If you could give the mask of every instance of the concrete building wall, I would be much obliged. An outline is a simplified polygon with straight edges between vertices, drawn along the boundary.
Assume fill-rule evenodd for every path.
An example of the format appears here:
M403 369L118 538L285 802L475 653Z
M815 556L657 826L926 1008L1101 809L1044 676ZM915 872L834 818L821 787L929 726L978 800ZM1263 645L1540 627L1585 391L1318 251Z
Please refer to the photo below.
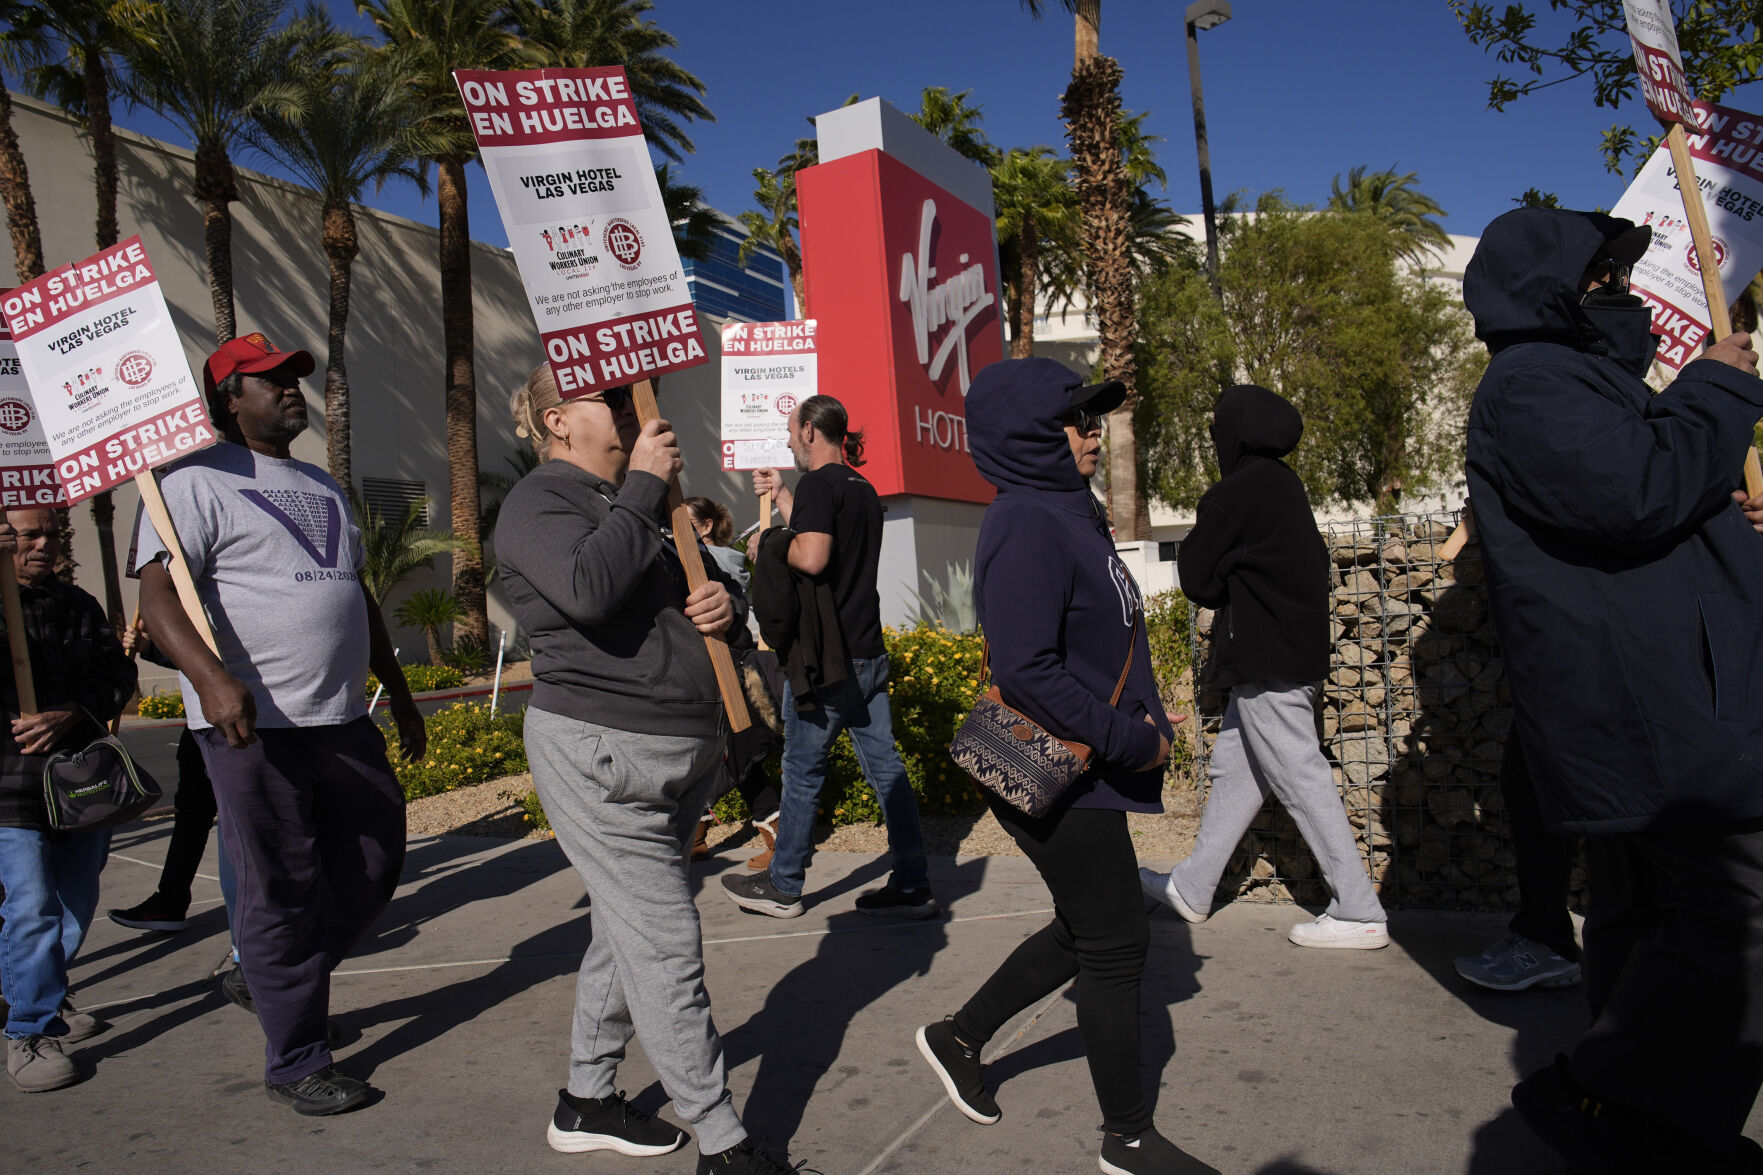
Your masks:
M432 526L450 527L436 227L379 212L357 209L361 254L354 264L347 358L351 389L354 476L420 482L429 494ZM320 367L304 384L314 426L294 444L294 456L324 467L323 376L328 315L328 264L319 242L320 201L309 190L241 168L231 241L239 333L260 330L283 349L310 349ZM191 196L192 152L126 131L119 133L119 218L122 237L139 234L153 262L194 373L216 344L204 253L202 206ZM503 249L476 242L472 251L480 469L506 473L518 445L507 411L508 396L540 359L536 334L511 253ZM89 146L72 119L57 109L15 93L13 120L27 162L49 265L76 261L94 252L95 203ZM715 321L705 320L704 337L712 363L664 380L660 400L679 433L686 460L685 491L723 497L740 518L757 513L747 478L718 471L718 334ZM79 585L102 599L98 549L89 511L82 505L74 510ZM386 601L387 617L407 591L450 584L450 561L443 557L432 572L418 572ZM138 502L131 486L116 490L118 547L126 553ZM393 637L406 661L423 659L423 637L393 625ZM514 630L504 598L492 581L490 620L499 629ZM171 674L143 664L143 689L171 684ZM0 283L17 284L10 254L0 259ZM125 607L133 614L134 582L124 581Z

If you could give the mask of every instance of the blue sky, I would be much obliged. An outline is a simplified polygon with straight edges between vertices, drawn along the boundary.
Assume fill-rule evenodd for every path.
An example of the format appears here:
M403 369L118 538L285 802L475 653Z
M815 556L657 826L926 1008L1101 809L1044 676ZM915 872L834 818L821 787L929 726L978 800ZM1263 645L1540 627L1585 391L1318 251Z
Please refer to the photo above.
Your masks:
M1301 203L1325 201L1332 177L1360 164L1419 172L1420 187L1445 207L1447 231L1475 235L1529 186L1556 192L1570 207L1611 206L1626 180L1605 171L1597 150L1600 131L1623 116L1641 127L1650 121L1638 98L1618 112L1593 106L1588 81L1556 86L1499 114L1486 109L1486 81L1504 67L1466 39L1445 0L1235 0L1233 20L1199 36L1216 192L1282 190ZM1071 20L1053 0L1047 18L1034 22L1011 0L655 0L651 17L679 38L678 60L704 80L715 121L691 128L697 148L679 172L731 216L751 206L752 168L771 164L811 129L804 118L838 105L853 92L914 110L924 86L971 89L990 139L1003 146L1063 145L1057 103L1072 64ZM1123 63L1125 106L1151 112L1146 128L1164 138L1159 157L1171 177L1167 196L1179 212L1198 212L1199 196L1183 24L1184 0L1106 0L1101 47ZM482 172L473 168L472 236L498 244L506 242ZM432 224L435 205L401 183L368 198L372 205ZM118 111L120 125L178 141L181 136L147 112ZM1763 113L1763 83L1751 83L1722 101ZM358 24L352 4L328 0L341 21ZM275 172L261 157L244 156L240 163Z

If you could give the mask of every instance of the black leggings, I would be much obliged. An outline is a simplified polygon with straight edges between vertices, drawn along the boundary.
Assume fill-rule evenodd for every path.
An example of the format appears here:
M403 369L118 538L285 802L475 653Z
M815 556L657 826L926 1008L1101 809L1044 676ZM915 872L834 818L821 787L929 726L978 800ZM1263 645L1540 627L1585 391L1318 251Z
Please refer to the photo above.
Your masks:
M158 887L159 894L181 910L187 910L191 900L191 888L217 814L217 804L200 747L187 725L177 746L178 782L174 803L175 819Z
M1077 1019L1106 1130L1126 1134L1139 1133L1153 1124L1140 1082L1140 984L1149 942L1147 916L1137 873L1137 862L1124 811L1067 808L1047 818L1032 819L990 796L992 811L1038 870L1055 900L1055 919L1020 945L954 1017L954 1029L963 1040L976 1046L985 1043L1015 1015L1077 977Z

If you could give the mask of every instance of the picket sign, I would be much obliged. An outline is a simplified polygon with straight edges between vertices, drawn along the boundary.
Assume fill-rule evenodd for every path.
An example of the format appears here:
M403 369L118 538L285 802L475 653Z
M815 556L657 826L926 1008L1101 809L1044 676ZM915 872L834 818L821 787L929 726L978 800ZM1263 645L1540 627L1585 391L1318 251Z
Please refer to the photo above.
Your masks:
M643 424L658 418L653 381L658 375L707 362L696 314L625 71L617 66L585 69L553 68L519 71L453 71L460 94L561 399L579 397L629 384ZM706 635L706 645L732 732L746 730L751 721L730 651L721 635ZM674 542L691 591L707 582L691 520L676 479L669 491Z
M133 479L144 508L171 557L168 570L193 627L216 656L219 651L153 470L215 443L219 438L209 419L151 263L138 235L80 261L60 267L5 293L0 308L28 386L31 411L38 413L55 471L70 505Z

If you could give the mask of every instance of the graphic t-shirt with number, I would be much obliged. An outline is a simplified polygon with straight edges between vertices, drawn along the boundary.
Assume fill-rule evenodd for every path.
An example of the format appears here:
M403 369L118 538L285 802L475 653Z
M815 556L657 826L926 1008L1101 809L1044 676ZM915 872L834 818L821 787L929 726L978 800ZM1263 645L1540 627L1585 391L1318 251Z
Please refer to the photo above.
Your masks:
M258 725L267 729L342 724L364 715L369 636L365 606L358 580L364 550L344 493L328 474L308 463L265 456L237 444L221 443L176 463L161 479L164 497L227 669L254 693ZM144 514L138 522L136 569L165 557L167 551ZM179 675L190 727L199 729L213 725L203 717L195 690Z

